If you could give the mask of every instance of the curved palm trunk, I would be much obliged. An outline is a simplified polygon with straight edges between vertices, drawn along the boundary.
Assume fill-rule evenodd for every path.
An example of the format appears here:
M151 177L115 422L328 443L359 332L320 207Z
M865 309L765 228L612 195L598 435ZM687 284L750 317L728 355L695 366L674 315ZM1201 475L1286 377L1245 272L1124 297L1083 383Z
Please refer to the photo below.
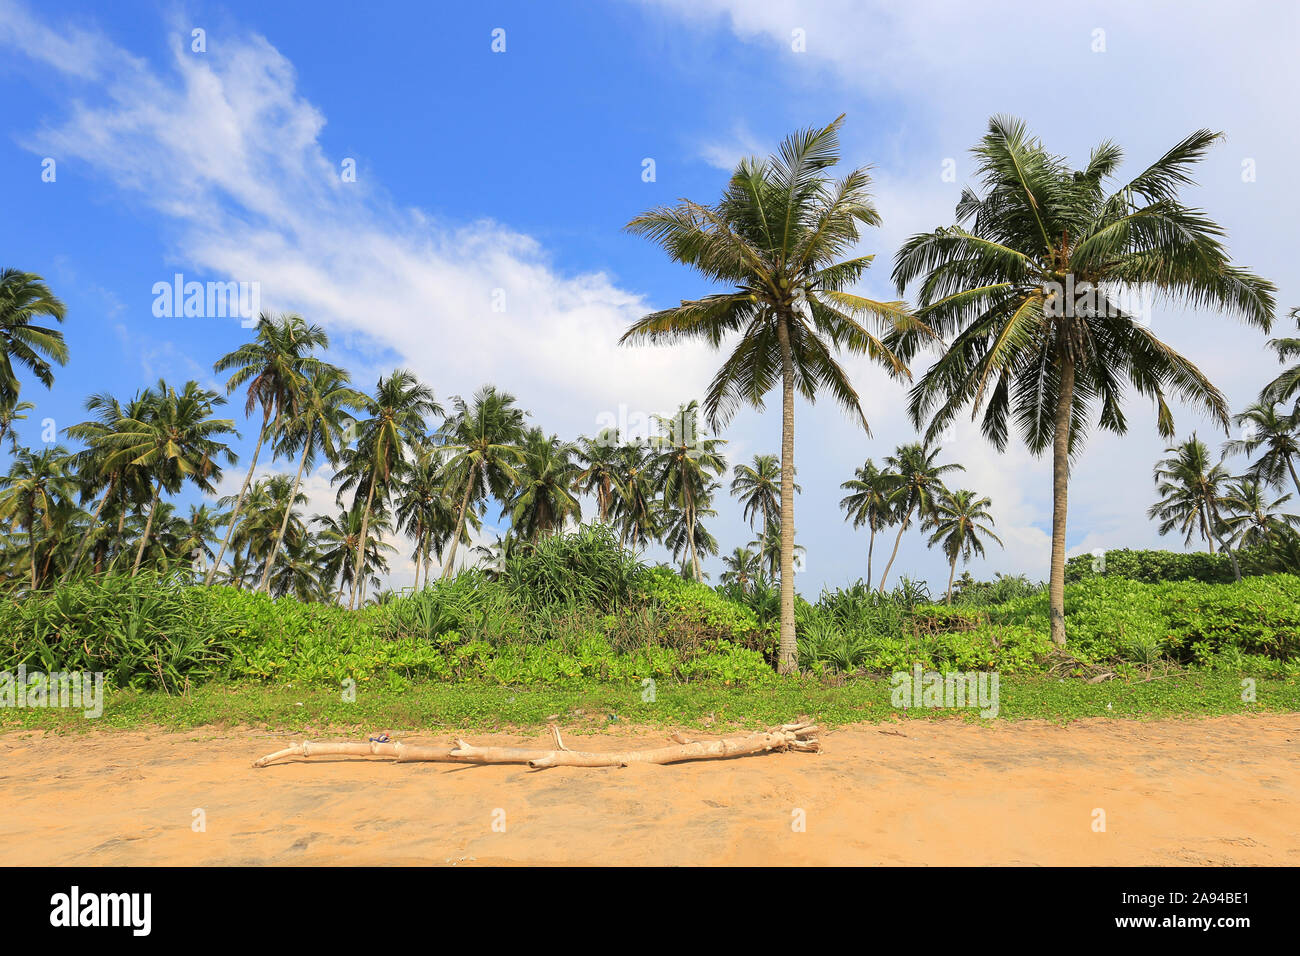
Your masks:
M364 552L368 535L368 525L376 482L376 476L372 475L366 500L357 551L355 566L353 587L349 603L349 609L353 609L359 593L362 601L364 600L365 581L364 564Z
M467 480L465 492L459 509L457 523L451 540L447 558L441 576L443 580L450 577L459 540L462 534L476 474L479 463L475 462L471 467Z
M68 580L74 572L85 552L93 533L98 525L101 513L114 489L116 481L115 476L110 481L105 493L101 498L93 514L92 519L64 576L63 580Z
M305 441L302 455L301 455L291 494L285 512L261 579L256 590L269 592L269 580L272 569L280 550L293 509L293 504L299 492L302 475L310 446L310 441Z
M955 575L955 569L957 561L955 555L950 564L950 575L948 583L946 598L946 604L950 606L952 597L953 583Z
M137 552L132 569L131 577L136 576L148 541L150 536L157 505L159 500L161 488L161 480L155 487L145 528Z
M264 412L263 424L259 432L259 436L248 471L242 485L229 521L224 539L211 568L205 580L205 586L210 586L218 570L233 535L244 500L258 461L260 450L265 440L269 418L270 410L268 407Z
M887 577L896 557L902 537L909 524L911 515L915 506L913 503L904 516L889 559L882 573L879 585L879 590L883 595Z
M794 583L793 564L795 527L793 515L794 427L794 372L787 321L783 316L777 326L782 368L782 432L781 451L780 631L778 673L785 674L797 671L797 647L794 614Z
M1285 458L1288 470L1295 486L1297 491L1297 494L1300 495L1300 479L1297 475L1292 459L1291 455L1286 455Z
M1058 354L1061 365L1061 377L1056 412L1053 446L1053 509L1051 559L1049 585L1049 617L1051 640L1061 647L1066 643L1064 600L1066 533L1068 496L1069 443L1072 420L1072 402L1075 374L1075 369L1071 358L1061 349Z

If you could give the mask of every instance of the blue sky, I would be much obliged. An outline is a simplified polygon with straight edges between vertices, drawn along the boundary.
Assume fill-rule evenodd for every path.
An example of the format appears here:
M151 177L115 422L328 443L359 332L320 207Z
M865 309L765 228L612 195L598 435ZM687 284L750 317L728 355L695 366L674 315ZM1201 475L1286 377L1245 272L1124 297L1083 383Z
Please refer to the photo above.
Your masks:
M658 2L326 5L317 3L44 3L0 2L0 82L12 107L0 122L0 165L10 226L0 236L0 262L42 274L67 304L71 359L51 393L29 384L23 395L39 405L21 436L36 445L44 417L63 427L81 419L84 396L103 389L125 396L159 376L216 385L210 363L249 334L236 320L155 318L152 285L172 279L257 281L263 308L297 310L330 330L336 357L365 385L397 364L413 367L444 399L490 381L515 392L540 425L565 435L593 432L600 415L663 412L700 393L717 359L701 349L618 349L616 336L643 311L706 290L700 281L620 228L637 211L681 196L713 200L739 156L771 150L784 133L847 113L845 161L873 165L884 226L863 241L879 258L864 291L888 298L891 254L908 234L946 224L970 168L968 153L993 112L1018 114L1056 150L1081 160L1097 141L1111 137L1128 149L1130 173L1201 125L1227 133L1189 195L1229 228L1233 255L1279 285L1283 308L1300 302L1291 262L1300 193L1294 171L1297 13L1277 4L1072 4L1060 10L1000 0L979 5L677 0ZM827 402L798 408L799 540L809 549L802 590L862 575L866 542L840 520L838 486L868 454L879 458L913 435L901 416L903 390L866 366L851 366L875 433L869 440ZM1144 514L1160 449L1148 407L1133 401L1129 437L1094 437L1072 483L1070 551L1159 542ZM964 424L948 450L969 468L964 483L991 496L1005 548L971 568L1046 574L1049 470L1016 446L1000 457ZM1259 334L1212 315L1156 308L1153 328L1207 371L1239 408L1275 370ZM724 433L733 461L779 447L775 416L743 412ZM913 531L904 540L898 568L940 585L947 571ZM724 500L714 529L725 551L750 539L736 507ZM324 511L333 495L322 472L311 480L312 507ZM1208 423L1183 410L1178 428L1212 437ZM41 161L55 159L57 180L42 182ZM355 160L356 182L341 182L341 163ZM491 50L493 29L505 30L505 53ZM191 50L193 29L205 30L206 51ZM655 181L643 181L643 160L655 161Z

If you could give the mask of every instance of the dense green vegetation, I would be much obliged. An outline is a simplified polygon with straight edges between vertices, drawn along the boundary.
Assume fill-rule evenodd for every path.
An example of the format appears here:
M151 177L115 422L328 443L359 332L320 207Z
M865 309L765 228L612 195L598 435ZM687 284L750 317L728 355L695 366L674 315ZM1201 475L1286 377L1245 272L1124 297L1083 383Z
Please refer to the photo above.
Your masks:
M644 683L776 687L777 599L770 585L708 587L665 568L638 564L604 525L553 536L508 560L494 573L475 569L359 610L224 587L203 587L150 572L89 577L0 604L0 668L104 671L113 687L175 692L218 681L323 687L377 686L396 691L431 682L554 687L595 682L634 687ZM932 603L926 587L907 580L885 595L861 583L797 601L800 667L810 678L841 679L846 675L884 675L920 664L926 669L995 670L1006 675L1141 676L1193 666L1288 680L1300 676L1300 578L1284 573L1213 585L1186 581L1149 584L1120 577L1092 578L1071 586L1068 653L1049 641L1047 592L1018 579L960 583L954 605Z

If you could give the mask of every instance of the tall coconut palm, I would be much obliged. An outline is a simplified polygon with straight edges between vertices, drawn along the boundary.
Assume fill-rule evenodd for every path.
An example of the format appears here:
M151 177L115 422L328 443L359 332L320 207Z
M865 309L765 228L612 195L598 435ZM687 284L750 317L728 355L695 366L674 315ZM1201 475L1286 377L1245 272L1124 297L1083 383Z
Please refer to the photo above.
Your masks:
M415 451L412 463L396 492L395 513L399 528L415 541L415 548L412 556L415 566L414 588L418 591L422 573L427 587L431 554L440 558L455 526L456 514L452 498L457 493L449 485L450 480L438 448L431 444L425 444ZM478 518L471 514L461 537L461 544L468 543L470 526L477 530L479 526Z
M752 464L739 464L734 467L730 493L737 498L742 505L742 516L754 530L756 520L761 520L761 530L764 534L769 526L780 519L780 460L778 456L769 454L753 455ZM796 482L793 487L796 493L801 493L801 488Z
M641 214L627 228L661 245L671 258L731 289L647 315L632 325L621 341L676 341L700 338L716 349L734 335L739 338L708 389L703 406L713 428L726 421L741 403L762 409L765 396L780 383L782 408L781 483L781 590L779 670L785 674L796 669L793 574L794 546L794 401L796 390L811 402L824 390L868 428L856 391L833 353L840 349L881 363L894 375L907 376L906 365L862 323L863 318L891 330L918 326L901 302L879 302L844 291L859 281L873 257L853 255L864 226L878 226L881 220L869 196L870 177L865 169L854 169L836 181L828 173L838 161L841 117L825 127L792 134L784 141L778 154L765 160L747 159L739 164L720 202L710 206L685 200Z
M1110 141L1100 144L1080 171L1030 137L1020 120L995 116L975 153L984 196L965 189L956 209L957 224L911 237L896 255L893 277L900 292L920 279L918 316L951 343L911 391L909 410L917 427L929 416L928 438L939 434L967 404L975 418L983 407L982 432L1001 450L1015 426L1033 454L1052 453L1053 510L1049 613L1052 640L1065 643L1064 578L1069 465L1081 452L1092 414L1100 427L1121 434L1128 428L1122 405L1125 380L1154 403L1159 433L1172 438L1174 420L1166 400L1171 394L1201 407L1227 428L1228 408L1223 396L1193 364L1156 337L1124 299L1160 295L1172 301L1222 310L1268 330L1274 313L1274 285L1232 264L1221 241L1225 231L1200 211L1182 204L1178 193L1219 135L1203 129L1190 135L1127 184L1111 189L1123 152ZM890 342L909 359L923 342L915 332L903 332Z
M1225 442L1224 453L1252 456L1257 452L1263 452L1258 459L1249 468L1251 476L1279 489L1288 475L1300 494L1300 479L1297 475L1294 462L1300 451L1300 407L1289 414L1279 414L1276 401L1254 403L1233 418L1234 425L1246 427L1246 438Z
M84 443L87 447L77 453L76 470L82 486L83 505L102 488L103 492L93 512L85 533L65 572L66 578L74 574L94 534L100 527L100 518L110 500L116 499L120 536L127 511L132 501L143 501L150 496L151 477L147 469L123 460L114 453L120 442L121 432L129 423L145 416L150 405L157 397L152 390L145 388L124 405L108 392L94 394L86 399L84 407L96 417L90 420L70 426L65 430L68 436Z
M384 510L394 481L408 465L415 449L423 443L428 431L426 416L441 416L444 412L431 389L421 383L410 370L397 369L386 379L380 376L373 395L366 400L367 419L357 424L357 446L349 452L339 496L354 486L358 497L364 492L361 533L356 552L353 590L348 607L362 606L367 580L363 573L364 551L368 544L369 520L376 503Z
M179 392L160 379L138 418L126 419L119 424L105 467L109 469L131 467L143 468L151 475L153 488L148 520L142 533L131 574L135 577L149 541L162 490L176 492L186 480L203 492L213 493L221 475L220 458L232 466L237 460L236 454L220 439L228 435L237 435L233 421L211 417L215 408L225 403L225 399L217 393L204 389L195 381L188 381Z
M841 484L841 489L850 493L841 499L840 506L845 512L846 520L851 520L855 529L866 525L869 530L866 587L871 587L874 539L878 531L890 525L894 516L890 496L896 485L895 476L880 470L870 458L863 465L855 470L855 477Z
M1222 524L1220 517L1231 475L1222 462L1213 462L1208 446L1194 434L1186 441L1166 449L1167 457L1158 461L1153 471L1158 499L1148 510L1148 517L1161 522L1158 529L1162 537L1172 531L1182 533L1185 544L1190 544L1194 535L1199 535L1212 555L1216 550L1216 541L1221 541Z
M320 361L302 376L301 393L278 434L277 453L286 455L298 450L298 464L292 488L292 498L298 498L304 470L313 465L319 451L332 466L339 462L347 426L352 423L352 415L365 407L365 396L351 387L349 374L338 367ZM286 509L258 586L258 590L269 591L271 573L281 548L292 510Z
M700 434L698 422L698 402L692 401L681 407L672 418L655 416L661 432L652 443L652 467L656 474L656 488L665 503L680 512L683 529L676 537L680 539L686 550L695 580L702 580L697 543L695 525L705 500L715 483L714 478L726 472L726 460L719 450L726 440L706 437Z
M701 556L716 555L720 549L715 536L704 526L703 519L716 517L717 513L711 506L714 493L721 486L719 482L711 481L695 489L691 496L691 505L689 511L678 505L675 499L669 498L665 500L665 510L663 514L664 542L676 560L680 559L690 573L682 575L690 580L703 581L707 576L701 568Z
M306 376L320 364L311 352L328 348L328 335L318 326L309 324L297 314L283 314L275 318L263 312L259 317L254 339L219 359L214 365L215 372L232 372L227 382L227 395L242 387L246 389L245 415L251 417L256 407L262 410L261 425L249 467L240 490L235 499L225 537L204 583L211 584L238 524L247 492L257 466L263 444L280 427L282 416L294 417L298 411Z
M10 520L15 528L26 532L30 561L30 587L34 591L38 585L38 527L48 535L54 528L54 515L60 502L76 495L76 485L71 470L72 460L65 446L57 445L37 452L26 449L20 450L8 473L0 477L0 520Z
M990 539L1002 547L1002 543L990 526L995 523L989 511L991 500L987 497L978 497L974 491L962 489L943 493L937 499L931 520L934 531L928 542L929 547L941 543L943 552L950 562L950 572L945 601L950 606L956 565L959 559L967 564L975 554L982 557L986 553L984 539Z
M1158 462L1153 472L1159 500L1148 510L1148 517L1160 520L1159 533L1163 535L1174 529L1184 533L1184 543L1190 544L1193 533L1199 532L1211 554L1215 553L1215 541L1229 557L1235 580L1241 579L1239 563L1222 517L1230 475L1222 461L1212 465L1208 447L1193 434L1189 440L1165 450L1169 457Z
M617 428L605 428L594 438L583 437L579 440L578 459L582 467L578 477L578 489L585 494L596 494L598 518L601 523L609 523L620 493L619 470L621 451Z
M614 517L620 531L620 542L638 553L660 537L662 532L663 504L656 495L655 476L648 447L639 442L631 442L620 447L619 466L619 487L622 495L615 501Z
M490 496L504 502L518 479L516 468L523 455L517 444L523 439L525 413L517 404L514 396L487 384L476 392L471 405L458 396L452 398L454 413L448 417L439 433L439 438L447 455L447 467L457 478L461 490L454 533L450 541L442 573L444 579L451 577L458 544L471 509L475 509Z
M26 369L48 388L53 386L53 372L51 363L66 365L69 353L61 331L44 325L32 325L33 320L48 318L60 323L64 321L66 308L37 275L8 268L0 272L0 407L15 407L21 386L15 369L16 365Z
M519 536L533 543L562 529L568 520L581 521L581 507L572 490L577 486L580 469L574 460L578 453L576 446L545 434L542 429L533 427L525 434L521 448L522 456L516 469L517 475L516 488L502 509L510 513L512 530Z
M936 503L946 491L942 476L953 471L964 471L964 466L956 463L941 464L936 460L942 450L928 441L900 445L894 454L885 457L889 507L898 518L899 529L891 554L880 579L879 590L883 595L887 578L897 554L903 533L910 527L913 517L918 517L923 524L929 521Z

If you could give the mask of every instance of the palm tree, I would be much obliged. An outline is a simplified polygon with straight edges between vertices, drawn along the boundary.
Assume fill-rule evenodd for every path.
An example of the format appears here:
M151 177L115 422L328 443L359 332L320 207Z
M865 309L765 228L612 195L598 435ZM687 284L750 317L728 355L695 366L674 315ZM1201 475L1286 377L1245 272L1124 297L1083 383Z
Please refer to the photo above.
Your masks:
M211 418L214 408L226 402L222 396L202 388L194 381L188 381L179 393L160 379L138 418L126 419L119 423L111 451L105 463L106 469L133 467L144 469L154 478L148 520L143 531L132 570L132 577L137 573L150 537L160 496L164 489L175 493L187 479L203 492L213 493L222 473L217 459L224 458L231 466L238 460L232 450L218 439L224 436L237 434L232 420Z
M103 487L103 494L96 506L80 544L65 572L67 578L74 573L92 537L100 527L100 517L110 500L116 499L118 518L118 538L122 533L126 516L131 503L146 500L151 494L151 477L146 469L124 461L113 453L120 444L122 431L129 423L143 419L148 414L151 403L157 400L155 393L147 388L139 392L124 406L108 392L91 395L83 406L96 418L69 427L65 430L69 437L83 442L87 447L76 455L77 474L82 486L83 505Z
M335 516L317 516L314 520L322 527L316 536L320 546L319 562L324 571L322 581L337 583L338 589L334 599L339 602L345 589L350 588L354 597L357 589L355 553L364 546L363 578L377 582L378 575L389 571L385 553L396 552L395 548L381 539L392 528L388 516L383 513L372 514L368 526L369 535L363 540L361 531L363 521L362 506L357 503Z
M250 416L258 406L262 411L262 420L250 465L234 503L225 537L204 584L211 584L237 526L247 492L257 466L262 445L280 425L282 416L294 417L298 413L306 376L317 368L319 362L310 354L315 350L328 348L328 335L318 326L309 324L297 314L283 314L276 318L264 313L259 316L254 339L218 360L214 365L215 372L233 372L227 382L227 395L246 385L245 415Z
M987 497L977 497L975 492L963 489L942 493L937 500L931 521L934 531L928 542L929 547L941 542L944 554L950 561L950 574L945 602L950 605L957 561L968 563L974 555L985 556L985 547L981 534L1002 546L1002 543L989 526L995 523L988 510L992 501Z
M757 538L749 543L748 547L757 549L764 577L770 580L778 580L782 572L782 543L783 539L780 522L771 525ZM802 545L794 544L794 556L806 554L806 550ZM790 573L794 574L796 558L792 557Z
M761 518L763 533L774 521L779 521L780 507L780 461L778 456L767 454L754 455L751 465L739 464L734 467L730 491L742 504L742 515L753 530L755 520ZM801 493L801 488L796 482L793 487L796 493Z
M177 548L178 553L189 556L200 572L205 570L209 561L216 557L211 543L217 538L217 531L226 521L225 515L214 511L206 505L191 506L188 518L184 520L183 530Z
M75 495L76 487L71 470L72 459L64 446L59 445L36 452L26 449L20 451L7 474L0 477L0 518L12 521L15 528L26 532L30 558L30 587L34 591L38 585L37 527L41 527L48 535L54 528L53 516L59 503Z
M1225 487L1232 478L1222 462L1212 464L1208 446L1193 434L1188 440L1166 449L1167 457L1157 462L1153 474L1159 500L1148 509L1148 517L1161 522L1158 529L1161 537L1175 530L1183 534L1185 544L1190 544L1194 534L1199 534L1211 554L1215 553L1215 544L1221 527L1220 512L1225 501Z
M6 436L10 439L11 452L16 455L19 449L17 434L13 430L15 421L25 420L27 416L23 413L35 409L34 403L23 401L16 401L16 397L12 395L8 397L0 396L0 444Z
M252 564L260 569L259 583L266 578L266 571L277 542L280 538L279 530L285 528L284 540L297 540L307 532L299 507L308 503L308 497L295 489L294 483L285 475L272 475L256 481L247 498L250 508L232 542L232 548L245 550Z
M867 588L871 587L874 539L878 531L893 523L893 510L890 503L890 495L896 484L896 476L880 471L870 458L863 466L855 469L855 477L841 484L841 489L850 492L840 501L840 506L846 513L846 520L851 520L855 529L865 525L869 528L868 562L866 584Z
M714 429L744 403L762 409L764 396L780 382L782 407L781 484L781 593L779 670L784 674L796 669L793 574L794 546L794 398L796 390L811 402L825 389L867 428L857 393L832 353L839 348L881 363L895 376L908 376L905 364L858 320L865 318L889 328L917 326L901 302L879 302L846 292L868 269L872 256L840 257L855 250L863 226L879 226L880 218L867 193L871 177L861 168L833 181L827 172L839 160L838 137L842 116L823 129L797 132L786 139L777 155L766 160L746 159L739 164L720 203L709 206L685 200L641 214L627 228L661 245L672 259L693 268L706 278L733 288L647 315L632 325L621 341L676 341L701 338L716 349L734 333L740 338L709 387L703 407Z
M1260 399L1262 403L1284 403L1300 394L1300 364L1290 366L1262 389ZM1300 338L1290 337L1269 340L1269 345L1277 354L1280 363L1300 356ZM1290 310L1289 317L1300 325L1300 307ZM1300 411L1300 402L1297 402L1296 411Z
M284 540L283 559L274 568L268 593L275 597L292 596L301 601L317 601L327 599L329 588L326 578L326 567L322 561L322 553L314 535L305 533Z
M276 453L285 454L300 449L292 496L297 499L304 469L313 464L319 450L332 465L339 463L346 428L352 421L351 414L365 407L366 397L351 387L349 374L336 366L321 362L306 372L301 383L301 393L279 433ZM291 509L286 509L257 590L268 590L271 573L285 536Z
M902 535L908 528L914 515L919 517L923 524L931 518L936 501L946 492L942 476L952 471L964 471L964 466L956 463L939 464L936 460L942 450L928 441L900 445L894 454L885 457L886 471L885 485L889 489L888 502L890 510L898 517L899 529L892 552L880 579L879 590L883 594L887 577L897 554Z
M1263 448L1263 454L1249 469L1251 476L1279 489L1287 475L1300 493L1300 481L1295 470L1294 459L1300 452L1300 407L1288 415L1278 414L1276 402L1256 402L1232 419L1235 425L1247 427L1247 438L1225 442L1224 451L1228 454L1242 453L1248 457Z
M700 557L717 554L719 549L718 541L704 525L701 519L715 517L717 512L710 507L713 494L721 485L717 482L710 482L692 493L692 503L689 510L679 507L670 498L665 502L666 510L663 515L664 541L676 560L680 557L684 565L691 572L683 577L702 582L706 576L702 571Z
M732 553L722 559L725 569L720 578L720 582L725 585L736 585L742 593L747 593L752 582L761 578L763 573L760 555L747 547L736 547Z
M982 431L1001 451L1014 423L1035 455L1051 450L1053 465L1053 512L1049 612L1052 640L1065 643L1064 580L1069 462L1080 453L1093 410L1101 427L1120 434L1128 428L1122 404L1124 379L1155 403L1159 433L1172 438L1174 425L1167 392L1201 406L1227 428L1228 410L1224 397L1193 364L1157 338L1120 300L1127 294L1159 294L1190 305L1220 308L1266 330L1274 317L1273 285L1232 264L1221 240L1225 231L1200 211L1183 205L1177 194L1219 135L1203 129L1190 135L1127 184L1107 193L1123 153L1110 141L1095 148L1085 169L1075 170L1028 135L1021 121L996 116L975 152L985 195L965 189L956 209L957 224L911 237L897 253L893 277L900 291L920 278L918 316L952 342L911 391L909 411L917 427L933 411L926 437L936 436L969 403L974 417L984 407ZM908 359L922 343L916 332L902 332L890 342Z
M656 475L656 488L665 503L679 510L684 527L679 535L690 561L695 580L702 580L697 544L697 538L695 526L703 502L716 476L726 473L726 461L719 449L725 440L704 437L698 433L698 402L692 401L683 405L672 418L655 416L662 433L653 440L651 466Z
M1268 546L1291 535L1300 524L1300 516L1279 510L1292 498L1291 494L1284 494L1270 502L1265 494L1263 483L1254 477L1244 477L1234 480L1222 501L1225 514L1221 522L1228 532L1230 545L1237 549Z
M370 516L377 502L383 511L394 480L408 465L410 451L422 443L427 433L426 416L443 415L443 408L435 401L433 391L421 383L410 370L397 369L387 379L379 377L374 396L366 399L366 410L370 417L358 425L357 446L346 455L347 463L343 473L344 481L339 490L340 497L351 487L355 486L357 497L365 490L360 540L357 545L353 589L349 604L350 609L358 599L363 603L367 577L361 573L368 540Z
M461 492L455 527L442 572L444 580L451 576L458 544L471 508L476 509L489 495L504 502L519 478L515 469L523 454L516 445L523 439L525 412L517 406L514 396L487 384L474 394L472 407L458 396L453 397L454 413L448 417L439 433L442 444L448 455L447 468L457 474Z
M648 448L640 443L628 443L620 448L619 467L621 497L615 500L614 515L619 526L621 543L638 553L660 536L663 516L663 503L656 497L654 472Z
M436 446L424 445L417 450L397 493L395 508L398 527L414 539L416 547L412 556L415 566L414 589L419 590L422 570L427 587L430 551L440 558L453 530L456 516L448 496L448 478ZM462 542L469 542L468 533L463 533ZM473 524L477 529L477 519L472 519Z
M32 320L46 317L62 323L66 314L66 307L49 289L38 275L8 268L0 272L0 406L13 409L16 405L21 386L14 368L15 364L24 367L49 389L53 383L52 362L63 366L68 361L68 350L61 331L53 328L32 324Z
M583 467L577 477L579 489L583 494L596 494L598 515L600 523L607 523L610 519L620 494L619 467L621 452L617 428L605 428L594 439L585 437L579 439L578 460Z
M525 434L521 449L522 456L518 466L516 488L503 509L509 511L513 530L521 537L533 543L561 529L568 520L581 521L580 504L572 491L578 483L579 468L573 461L579 451L575 445L561 441L555 436L548 437L541 429L534 427Z

